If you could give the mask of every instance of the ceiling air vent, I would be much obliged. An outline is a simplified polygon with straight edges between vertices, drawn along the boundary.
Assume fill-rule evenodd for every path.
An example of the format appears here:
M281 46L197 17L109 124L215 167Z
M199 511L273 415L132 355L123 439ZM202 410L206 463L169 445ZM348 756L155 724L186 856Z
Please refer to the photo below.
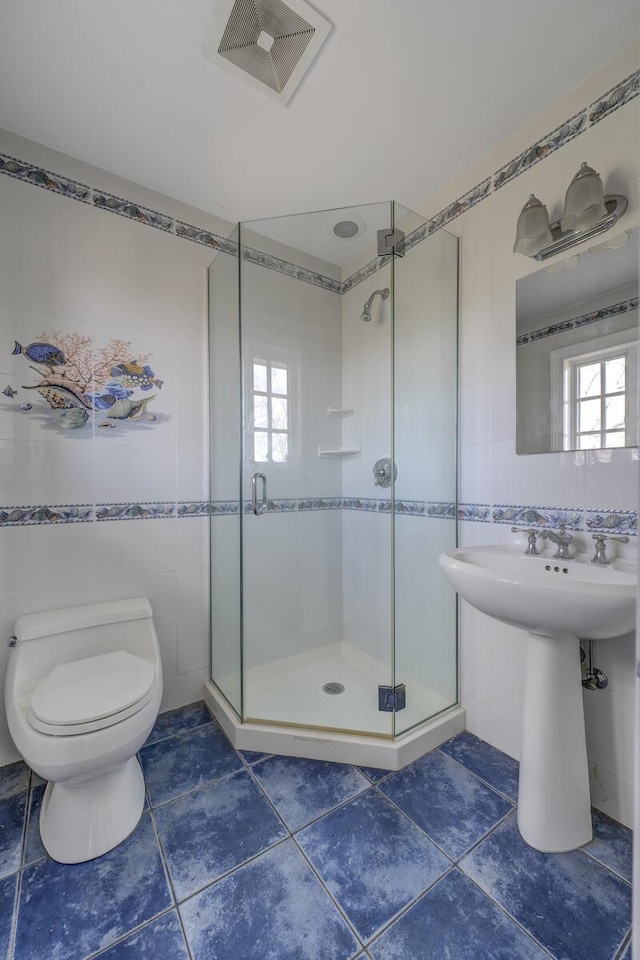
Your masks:
M235 75L249 82L283 103L287 103L300 83L331 29L330 23L303 0L290 0L286 3L281 0L217 0L213 24L205 43L205 56Z

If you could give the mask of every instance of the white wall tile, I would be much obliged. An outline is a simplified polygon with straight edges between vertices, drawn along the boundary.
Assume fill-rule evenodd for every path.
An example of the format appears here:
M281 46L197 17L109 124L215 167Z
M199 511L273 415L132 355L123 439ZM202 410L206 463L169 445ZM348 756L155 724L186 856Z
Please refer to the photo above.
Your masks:
M494 708L518 721L522 720L522 708L524 693L525 659L523 656L517 656L504 650L494 647L491 660L491 703Z
M179 676L177 686L177 707L182 706L203 699L203 688L209 677L209 667L205 669L201 669Z
M211 658L210 620L206 619L178 623L178 645L177 649L178 663L178 676L201 669L208 668Z
M177 677L178 667L177 638L177 628L176 624L164 624L156 627L156 629L161 656L163 673L163 680Z

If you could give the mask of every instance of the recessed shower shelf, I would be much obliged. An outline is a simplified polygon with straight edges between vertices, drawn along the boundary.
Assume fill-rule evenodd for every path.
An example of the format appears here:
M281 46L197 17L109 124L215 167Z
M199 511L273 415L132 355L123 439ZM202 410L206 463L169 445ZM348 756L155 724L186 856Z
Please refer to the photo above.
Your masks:
M352 407L343 407L337 408L327 407L327 415L329 416L342 417L351 416L354 412Z
M318 450L318 458L324 458L343 459L357 457L361 455L361 447L345 448L325 448L319 445Z

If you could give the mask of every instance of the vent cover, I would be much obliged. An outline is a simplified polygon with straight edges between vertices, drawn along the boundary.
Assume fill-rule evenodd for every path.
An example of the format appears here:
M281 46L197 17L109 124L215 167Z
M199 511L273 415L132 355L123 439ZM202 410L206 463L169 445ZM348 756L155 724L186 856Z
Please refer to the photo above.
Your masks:
M229 71L256 85L282 102L288 102L331 29L331 25L303 0L233 0L218 0L214 24L205 43L205 55Z

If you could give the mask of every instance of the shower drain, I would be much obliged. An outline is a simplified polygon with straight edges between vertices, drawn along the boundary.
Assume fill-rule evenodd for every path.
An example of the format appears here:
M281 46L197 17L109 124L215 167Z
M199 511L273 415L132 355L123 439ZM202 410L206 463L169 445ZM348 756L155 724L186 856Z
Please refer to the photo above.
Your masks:
M323 685L323 692L332 695L337 695L343 693L345 689L344 685L338 682L329 682Z

